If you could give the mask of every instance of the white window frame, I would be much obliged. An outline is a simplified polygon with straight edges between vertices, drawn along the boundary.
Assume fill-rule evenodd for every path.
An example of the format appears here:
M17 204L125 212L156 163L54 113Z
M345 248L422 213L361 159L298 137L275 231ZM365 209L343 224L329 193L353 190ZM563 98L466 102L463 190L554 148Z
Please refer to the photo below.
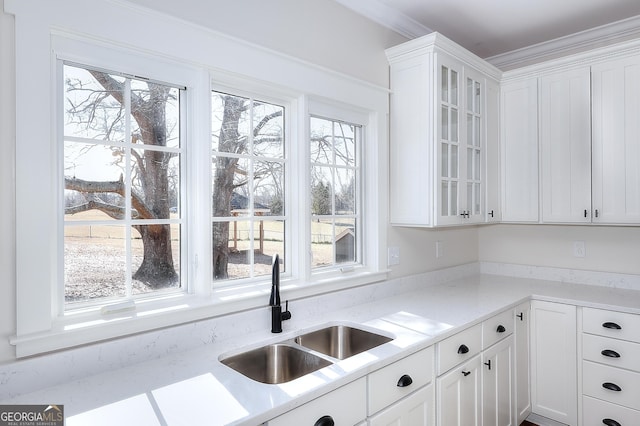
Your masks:
M211 284L211 238L189 238L183 251L188 260L181 265L182 273L188 276L189 293L136 302L136 309L104 314L98 309L78 310L64 317L58 313L56 288L61 257L59 241L62 189L58 179L61 170L58 152L60 89L57 69L59 60L137 75L186 87L188 95L186 157L183 164L192 164L181 183L183 187L193 182L210 182L210 168L192 159L210 158L211 138L210 100L213 83L289 100L290 128L289 144L307 141L309 113L335 118L335 108L358 113L362 118L366 148L363 159L362 193L366 195L362 209L367 215L362 231L368 237L363 252L364 266L349 273L310 276L309 256L300 256L281 283L283 300L303 298L386 279L387 185L387 132L388 90L270 50L264 49L170 17L151 14L144 8L131 7L125 15L116 5L101 4L100 14L106 22L120 22L118 26L94 26L84 11L58 4L43 3L37 10L20 1L6 0L7 10L19 16L16 27L16 143L16 335L9 340L15 347L18 358L251 309L262 309L268 304L269 280L249 286L216 287ZM299 229L309 223L308 152L307 147L289 156L289 173L304 179L288 201L289 208L303 199L307 207L290 212L291 229ZM210 198L208 193L188 193L184 214L188 235L210 235ZM308 237L295 237L287 247L295 253L307 252ZM269 67L255 67L257 60L268 63Z

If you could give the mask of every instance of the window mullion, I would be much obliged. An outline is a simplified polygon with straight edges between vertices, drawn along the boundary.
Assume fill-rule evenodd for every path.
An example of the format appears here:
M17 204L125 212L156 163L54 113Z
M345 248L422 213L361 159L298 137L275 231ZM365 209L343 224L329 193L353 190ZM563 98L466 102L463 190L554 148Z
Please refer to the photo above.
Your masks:
M125 297L130 298L132 294L132 225L131 220L132 216L131 195L131 151L133 147L131 143L132 139L131 122L131 81L128 77L125 81L124 97L125 105L125 139L124 143L125 149L125 169L124 174L125 200L125 219L124 217L125 237Z

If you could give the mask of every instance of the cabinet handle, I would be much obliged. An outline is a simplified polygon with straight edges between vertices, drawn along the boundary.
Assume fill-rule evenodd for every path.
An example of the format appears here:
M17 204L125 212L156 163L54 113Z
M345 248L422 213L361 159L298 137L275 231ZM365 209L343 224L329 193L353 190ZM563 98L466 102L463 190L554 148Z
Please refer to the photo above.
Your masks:
M524 318L523 313L523 312L520 313L516 315L521 321L523 321Z
M612 358L620 358L620 354L615 351L609 349L605 349L600 353L604 356Z
M587 216L588 212L586 208L584 211L584 217L587 218Z
M488 368L488 370L491 370L491 360L489 359L488 361L483 364L486 365Z
M599 217L599 213L598 209L595 209L595 217L597 218Z
M404 374L406 375L401 376L398 382L397 383L397 387L406 387L412 384L413 383L412 378L408 375Z
M603 327L609 329L621 330L622 328L621 326L613 322L606 322L602 324Z
M613 383L607 382L606 382L602 384L603 389L604 388L613 391L618 392L622 391L622 388L621 388L617 385Z
M504 326L502 325L498 325L497 329L496 330L497 333L504 333L506 330Z
M471 372L469 371L462 371L463 376L465 376L465 377L471 374Z
M494 211L492 210L487 214L493 218L494 216Z
M458 349L458 354L465 354L469 352L469 348L466 345L462 344Z
M463 212L460 214L463 218L469 218L469 212L465 211L461 211Z
M327 415L325 415L318 419L314 424L314 426L335 426L334 420L333 420L331 416Z
M621 424L613 419L606 418L602 420L602 423L608 426L621 426Z

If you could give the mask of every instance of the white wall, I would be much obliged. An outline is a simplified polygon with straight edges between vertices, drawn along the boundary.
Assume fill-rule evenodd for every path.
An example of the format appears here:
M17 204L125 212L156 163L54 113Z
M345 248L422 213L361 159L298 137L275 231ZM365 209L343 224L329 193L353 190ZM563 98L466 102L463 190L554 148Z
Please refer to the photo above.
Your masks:
M8 344L9 337L15 333L16 321L15 301L16 299L15 242L14 186L15 180L14 160L15 156L15 75L13 66L14 58L14 44L13 17L0 13L0 363L15 356L13 347ZM4 6L4 0L0 0L0 5Z
M478 242L479 246L479 256L481 261L508 263L596 271L632 274L640 274L640 227L527 225L508 225L504 224L479 228ZM585 241L586 254L584 258L574 257L573 241Z

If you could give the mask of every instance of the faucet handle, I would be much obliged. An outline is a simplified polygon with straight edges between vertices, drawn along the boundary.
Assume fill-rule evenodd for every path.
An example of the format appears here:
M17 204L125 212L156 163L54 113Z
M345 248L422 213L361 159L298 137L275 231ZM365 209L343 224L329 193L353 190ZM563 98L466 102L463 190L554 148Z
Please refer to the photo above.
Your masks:
M287 320L291 319L292 316L290 311L288 309L288 300L286 300L285 303L285 310L286 311L282 312L282 320Z

